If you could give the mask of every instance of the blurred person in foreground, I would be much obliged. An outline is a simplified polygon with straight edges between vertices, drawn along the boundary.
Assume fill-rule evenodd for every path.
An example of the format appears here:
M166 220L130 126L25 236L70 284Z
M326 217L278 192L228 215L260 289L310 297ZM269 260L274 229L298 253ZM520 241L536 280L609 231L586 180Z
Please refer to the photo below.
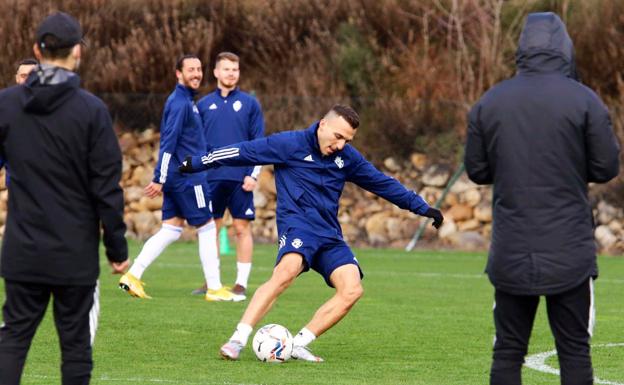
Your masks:
M30 73L38 64L37 60L32 58L27 58L19 62L16 70L15 79L16 84L20 85L25 83ZM8 167L8 165L5 170L6 173L5 178L6 184L8 187L10 177ZM0 158L0 168L5 167L6 163L4 159Z
M12 87L0 92L0 154L11 166L7 223L3 241L0 272L5 281L6 298L3 308L3 324L0 330L0 384L19 384L25 360L31 341L52 297L54 317L61 347L61 372L63 385L89 384L92 368L92 349L99 316L99 292L98 288L100 231L102 227L106 255L114 273L121 273L127 268L127 247L123 217L123 193L119 184L122 170L121 153L107 108L100 99L80 88L80 78L75 72L81 59L82 28L72 16L59 12L49 16L38 26L34 54L42 63L30 73L24 85Z
M19 62L18 65L15 76L15 80L16 84L24 84L26 81L30 73L38 65L38 61L32 58L28 58Z
M327 285L335 289L335 294L317 310L312 319L294 338L293 358L313 362L320 362L324 360L313 354L306 346L345 317L364 292L361 283L363 274L353 252L344 240L337 216L340 197L346 181L351 182L413 213L435 219L433 225L438 229L444 219L440 211L431 207L416 193L407 189L395 179L380 172L351 145L359 125L359 116L351 107L335 104L319 122L314 123L306 130L282 132L268 137L240 143L217 149L206 155L187 158L180 169L186 172L194 172L221 166L244 166L274 164L277 193L277 225L279 237L279 247L276 264L271 278L256 290L232 336L219 350L223 358L237 360L254 327L271 308L277 299L294 281L298 275L312 269L322 275Z
M493 220L492 240L486 271L495 289L494 321L496 330L490 379L490 385L521 385L521 372L540 296L545 296L549 321L558 354L562 385L586 385L594 383L589 344L595 320L593 280L598 276L593 229L592 209L588 199L588 182L605 183L615 177L619 170L619 147L613 131L607 109L596 94L576 79L573 44L562 21L554 13L533 13L527 17L516 54L517 75L488 90L470 111L465 157L465 166L470 179L479 184L493 184Z

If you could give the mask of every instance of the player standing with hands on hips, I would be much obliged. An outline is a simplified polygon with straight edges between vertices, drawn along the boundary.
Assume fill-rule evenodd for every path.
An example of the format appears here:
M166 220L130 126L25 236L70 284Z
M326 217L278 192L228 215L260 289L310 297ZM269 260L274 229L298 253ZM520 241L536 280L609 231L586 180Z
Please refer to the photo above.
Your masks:
M89 383L93 366L92 349L99 317L99 292L98 288L100 233L102 228L106 255L114 273L123 273L127 267L127 246L125 235L123 192L119 184L122 172L122 156L107 108L100 99L80 88L80 78L76 73L82 54L82 30L78 21L68 14L58 12L49 16L37 28L34 52L41 64L30 72L24 85L15 86L0 92L0 154L11 166L6 232L3 239L0 272L4 279L6 296L3 308L3 323L0 329L0 383L4 385L19 385L26 356L35 332L45 313L49 300L53 297L53 313L61 347L61 372L63 385L85 385Z
M222 52L217 55L213 72L217 82L217 89L200 100L198 106L202 119L208 150L243 141L256 139L264 136L264 121L260 105L254 97L240 90L237 86L240 76L239 57L232 52ZM226 207L231 213L236 236L237 275L235 283L231 290L234 295L234 301L246 300L246 290L252 265L253 239L250 222L255 219L255 210L253 202L253 194L261 166L247 167L221 167L207 174L207 179L210 184L214 215L218 234L222 224L222 220ZM206 287L194 290L193 294L205 293Z
M237 360L254 327L270 309L280 294L289 287L300 273L313 269L323 276L327 285L336 289L334 296L318 309L308 324L295 336L292 357L317 363L324 360L308 351L307 345L341 320L363 294L361 282L363 275L357 260L343 238L337 216L340 196L347 180L386 199L404 209L434 219L433 225L437 228L442 224L443 217L440 211L430 207L418 194L407 189L395 179L380 172L349 144L353 139L359 124L359 116L352 108L336 104L322 119L305 130L282 132L268 137L216 149L209 154L187 158L180 170L187 172L195 172L226 165L237 166L274 164L277 193L277 223L279 238L279 248L276 265L271 278L256 290L231 339L220 348L223 358Z
M521 385L521 371L540 297L545 295L549 322L555 341L563 385L593 385L593 373L590 352L590 341L594 324L593 280L598 276L593 228L592 210L588 197L588 183L604 183L615 177L619 170L619 147L612 129L608 111L597 95L577 80L576 75L573 44L562 21L554 13L533 13L528 16L521 35L516 55L517 75L492 87L475 105L470 112L464 164L471 180L479 184L493 184L493 219L492 240L486 271L495 289L494 321L496 333L490 379L490 385Z

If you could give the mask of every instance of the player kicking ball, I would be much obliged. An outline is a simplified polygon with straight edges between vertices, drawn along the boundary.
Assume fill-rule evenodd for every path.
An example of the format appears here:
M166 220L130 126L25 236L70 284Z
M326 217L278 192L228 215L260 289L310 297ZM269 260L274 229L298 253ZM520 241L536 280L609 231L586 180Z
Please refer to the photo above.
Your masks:
M181 172L197 172L220 166L237 166L274 164L277 193L277 223L279 238L279 249L272 277L256 290L232 336L219 350L224 359L237 360L254 327L268 312L276 300L293 282L300 273L313 269L322 275L327 285L335 289L335 294L319 308L309 322L294 338L293 358L314 362L324 361L308 349L309 344L343 318L363 294L361 282L363 275L357 260L343 238L337 217L340 196L347 180L411 212L434 219L433 225L438 229L444 219L440 211L430 207L418 194L405 188L401 183L379 171L348 143L352 141L359 125L359 115L348 106L335 105L322 119L305 130L283 132L268 137L240 143L217 149L203 156L187 157L180 168Z

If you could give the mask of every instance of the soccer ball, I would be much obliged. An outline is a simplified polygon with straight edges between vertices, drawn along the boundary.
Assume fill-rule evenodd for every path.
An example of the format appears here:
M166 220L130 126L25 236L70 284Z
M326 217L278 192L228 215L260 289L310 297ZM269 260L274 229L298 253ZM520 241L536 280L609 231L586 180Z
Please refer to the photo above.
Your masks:
M293 338L288 329L283 326L276 324L269 324L260 328L256 333L253 338L252 346L255 354L260 361L267 362L281 363L288 360L291 356L293 345Z

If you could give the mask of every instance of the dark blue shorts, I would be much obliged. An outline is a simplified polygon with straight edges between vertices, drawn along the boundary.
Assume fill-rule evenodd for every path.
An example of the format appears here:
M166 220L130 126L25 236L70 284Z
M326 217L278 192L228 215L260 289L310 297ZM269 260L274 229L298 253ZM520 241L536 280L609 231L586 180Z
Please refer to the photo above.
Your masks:
M279 249L276 264L277 265L285 254L292 253L297 253L303 256L305 266L303 272L308 271L310 268L322 275L327 285L331 287L334 287L330 281L330 275L338 267L349 264L353 264L357 266L360 273L360 279L364 276L357 260L348 245L342 240L317 236L313 232L291 228L279 237Z
M173 191L163 192L162 221L175 217L185 218L189 225L197 226L202 225L213 218L210 197L210 190L207 184L190 186L183 191L177 192Z
M212 197L214 218L222 218L227 207L233 218L251 220L255 220L255 210L253 202L253 193L242 189L242 182L234 181L215 181L210 183Z

